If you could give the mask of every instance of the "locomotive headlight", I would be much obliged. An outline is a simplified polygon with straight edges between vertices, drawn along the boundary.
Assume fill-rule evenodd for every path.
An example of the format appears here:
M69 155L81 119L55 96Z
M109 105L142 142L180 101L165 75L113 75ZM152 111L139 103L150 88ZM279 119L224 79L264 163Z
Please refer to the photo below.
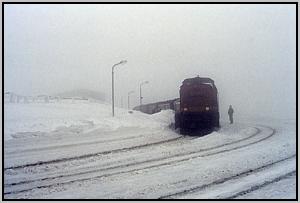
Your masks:
M207 107L205 109L206 111L210 111L208 110L211 108Z

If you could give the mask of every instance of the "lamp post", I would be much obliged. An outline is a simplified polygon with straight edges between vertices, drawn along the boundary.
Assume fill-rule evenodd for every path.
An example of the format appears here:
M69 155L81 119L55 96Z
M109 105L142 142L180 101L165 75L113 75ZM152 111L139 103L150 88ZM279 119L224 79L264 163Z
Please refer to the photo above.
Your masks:
M125 60L124 60L120 61L120 62L113 65L112 68L112 115L114 118L114 69L117 65L121 65L126 63L127 61Z
M142 93L141 89L142 85L150 83L148 82L150 81L145 81L141 83L140 84L140 107L142 104L142 97L143 99L142 94Z
M129 93L128 91L128 111L130 108L130 94L134 93L134 91L130 91Z
M121 96L121 108L123 108L123 96Z

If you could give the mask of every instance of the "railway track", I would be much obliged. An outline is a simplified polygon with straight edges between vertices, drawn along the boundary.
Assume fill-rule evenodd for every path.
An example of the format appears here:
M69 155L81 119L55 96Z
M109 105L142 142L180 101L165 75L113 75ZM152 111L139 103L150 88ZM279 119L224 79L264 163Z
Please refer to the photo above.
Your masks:
M188 189L185 189L181 191L174 193L162 196L161 196L157 199L167 199L178 198L188 194L195 193L206 189L207 188L222 184L228 181L230 181L234 179L238 179L249 175L250 174L256 173L270 168L279 163L284 162L288 160L294 159L296 156L294 153L294 155L278 160L260 167L256 168L252 168L239 173L225 178L214 181L210 183L198 186L195 186ZM262 184L254 186L249 189L241 191L235 194L225 198L228 199L232 199L242 195L258 189L269 184L276 182L294 173L296 171L293 171L278 177L270 181L268 181Z
M128 140L136 138L140 138L142 136L140 135L135 135L137 136L133 136L122 138L109 139L103 140L103 139L98 141L96 140L91 141L87 142L81 142L73 144L68 144L60 145L50 146L35 148L26 149L22 150L14 151L5 152L5 154L9 155L10 154L18 153L22 153L38 151L44 151L52 149L58 149L67 147L82 146L93 144L107 143L117 141ZM143 135L146 136L148 135Z
M222 148L251 139L258 135L262 131L257 128L257 132L250 136L246 138L227 143L214 147L203 149L195 152L183 153L179 155L177 154L172 156L161 158L132 163L123 164L115 166L99 169L97 169L70 174L51 177L41 178L40 179L24 181L5 184L5 190L4 194L19 193L28 191L33 189L40 188L46 188L54 186L58 184L70 184L79 181L85 181L94 178L98 178L132 172L140 170L163 166L190 160L190 159L210 156L235 150L255 144L269 138L275 134L275 130L270 128L271 133L264 137L250 142L229 148L222 149ZM99 175L102 171L103 174Z
M251 187L251 188L241 191L231 196L225 198L228 199L234 199L249 193L253 192L262 188L269 185L280 181L291 176L296 174L296 171L291 171L293 172L290 172L286 174L280 176L272 180L264 182L266 183L256 185Z
M117 166L111 167L107 167L101 170L107 170L115 168L120 168L124 166L135 165L142 164L140 163L153 162L163 160L180 156L188 155L200 152L203 152L211 150L220 148L225 146L230 145L244 141L250 139L254 137L262 131L256 127L256 132L253 134L245 138L233 141L234 142L225 143L218 145L214 147L210 147L202 149L196 151L181 153L168 156L162 158L148 159L144 161L140 162L136 162L131 164L122 164ZM6 171L10 169L21 169L27 167L31 167L27 165L24 165L17 168L7 168L5 169ZM188 141L189 140L197 139L199 137L188 137ZM10 185L15 184L17 183L12 182L4 185ZM33 166L40 166L44 164L42 164L33 164ZM58 162L54 162L46 164L53 164L61 162L59 160ZM127 152L131 150L129 150L120 150L123 152ZM74 159L68 159L70 160L65 160L67 161L71 161ZM54 177L50 177L53 178L59 177L61 176L56 176ZM184 138L182 137L179 138L182 139ZM41 180L40 178L36 180ZM149 146L153 146L151 145L146 145ZM184 141L186 138L185 136ZM179 139L175 139L178 140L180 140ZM99 170L100 169L96 170L99 171Z
M40 161L38 162L25 164L21 165L17 165L9 167L4 168L4 170L14 169L18 169L32 166L36 166L46 164L50 164L62 162L75 160L87 158L94 156L103 155L113 153L115 153L127 151L138 149L144 147L150 146L157 145L178 140L183 138L183 136L179 136L181 137L177 137L169 139L156 142L149 143L141 145L139 145L131 147L126 147L118 149L105 151L100 152L90 153L82 155L72 157L68 157L56 159L45 161Z
M16 165L8 167L5 167L4 170L5 171L13 169L21 169L26 167L30 167L39 166L47 164L52 164L69 161L85 159L95 156L101 155L114 154L112 153L126 152L146 147L149 147L162 144L176 141L181 139L185 139L188 137L186 136L181 136L179 137L173 138L156 142L139 145L131 147L127 147L118 149L105 151L93 153L90 153L78 156L61 158L60 159L56 159L45 161L40 161L33 163L24 164L20 165ZM257 133L253 135L242 140L238 140L230 143L218 146L218 147L225 146L229 144L234 144L234 143L249 139L259 133L258 131ZM189 137L188 139L193 140L191 139L196 139L199 137ZM71 146L79 145L80 147L80 144L75 144ZM214 149L212 148L208 148L204 150ZM261 131L257 128L254 128L259 131ZM91 143L93 142L88 142Z

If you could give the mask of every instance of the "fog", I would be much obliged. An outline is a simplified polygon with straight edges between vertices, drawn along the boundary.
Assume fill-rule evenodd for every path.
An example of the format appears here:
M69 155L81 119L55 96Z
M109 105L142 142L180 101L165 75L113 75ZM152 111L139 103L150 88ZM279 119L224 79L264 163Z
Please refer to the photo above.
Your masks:
M139 83L148 80L149 84L142 85L143 103L155 102L179 97L179 87L184 79L197 76L213 78L219 92L220 111L222 118L226 118L228 105L232 104L237 117L250 116L271 116L277 118L295 118L296 114L296 5L266 5L260 4L230 5L185 4L159 5L150 4L86 5L5 5L4 7L4 90L24 95L51 94L77 89L87 89L105 93L107 101L111 103L111 67L122 60L128 60L126 64L117 66L115 70L115 85L116 105L127 107L127 93L132 90L136 92L131 95L131 107L139 104Z

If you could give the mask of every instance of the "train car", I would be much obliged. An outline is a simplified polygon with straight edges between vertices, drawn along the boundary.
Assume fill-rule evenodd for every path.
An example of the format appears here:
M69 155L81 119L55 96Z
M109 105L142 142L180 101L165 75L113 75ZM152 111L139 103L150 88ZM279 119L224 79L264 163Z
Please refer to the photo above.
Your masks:
M177 99L173 99L171 100L162 101L148 104L147 104L134 107L133 110L137 110L143 112L143 113L152 114L160 112L161 110L165 110L170 109L174 110L174 101Z
M175 128L179 128L181 134L191 134L195 132L203 132L206 134L214 130L215 129L219 128L219 117L218 96L218 92L213 80L209 78L204 78L198 76L198 77L186 79L183 82L180 88L180 102L179 104L175 102Z

